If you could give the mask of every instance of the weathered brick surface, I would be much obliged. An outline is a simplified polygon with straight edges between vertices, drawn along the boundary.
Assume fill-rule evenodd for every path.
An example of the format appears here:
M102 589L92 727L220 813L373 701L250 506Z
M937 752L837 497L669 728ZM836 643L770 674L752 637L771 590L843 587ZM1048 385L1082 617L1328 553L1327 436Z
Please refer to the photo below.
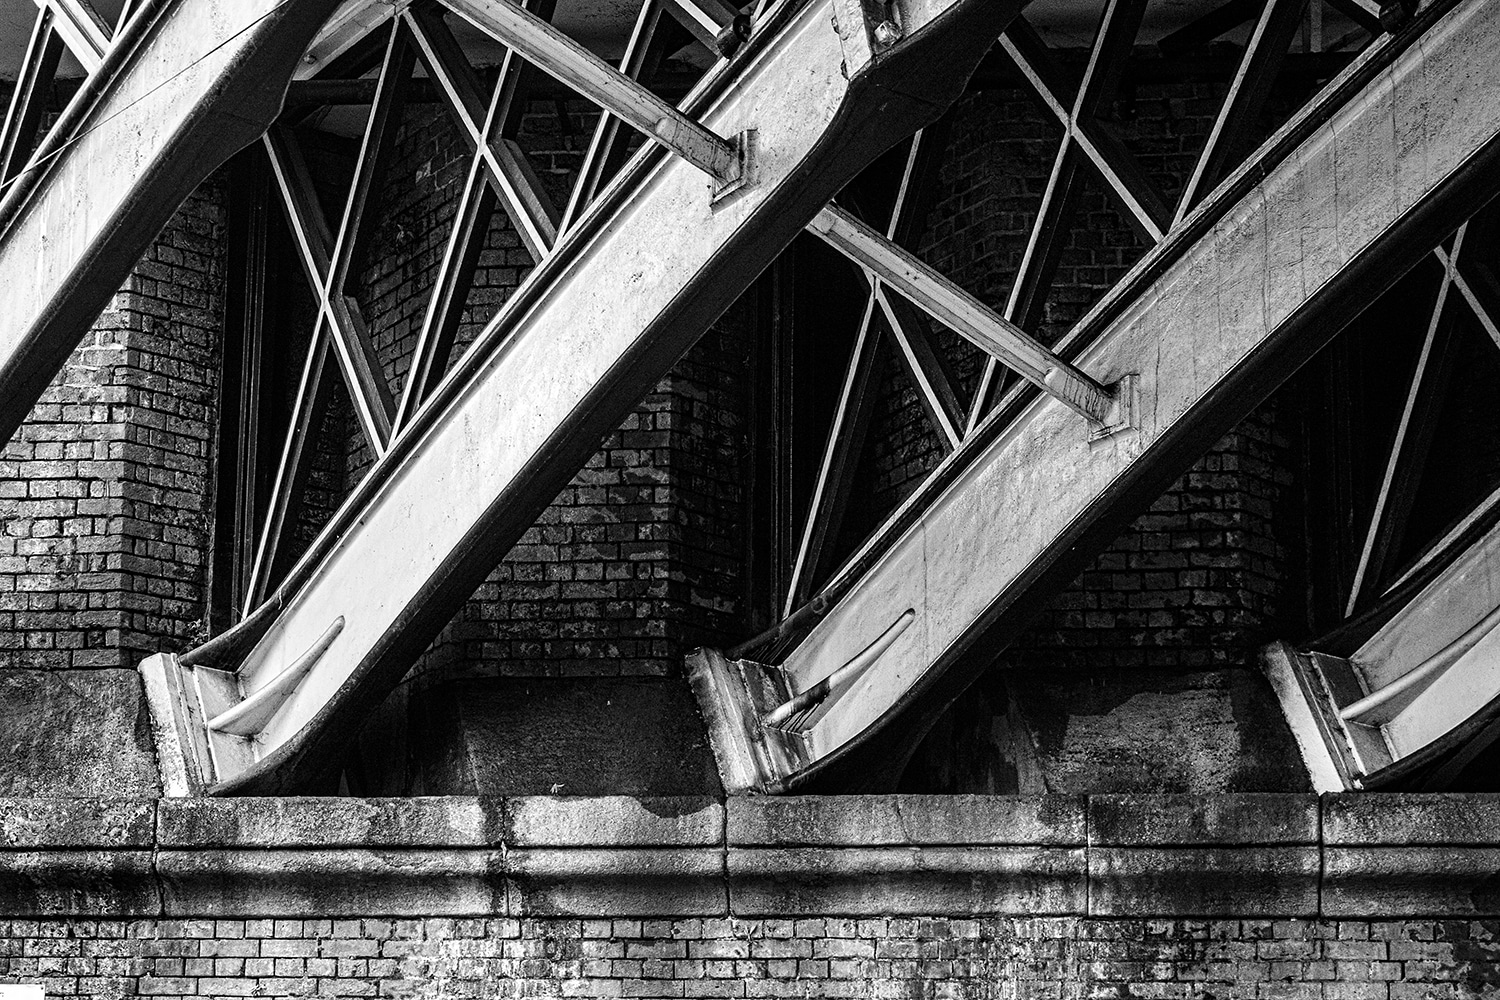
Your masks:
M1249 1000L1442 1000L1486 995L1500 985L1500 935L1493 921L1091 920L1076 918L954 918L938 914L924 917L701 919L252 919L0 921L0 982L40 982L49 997L206 996L445 997L646 997L1057 998L1245 998Z
M165 644L184 645L202 638L210 503L209 477L223 283L222 188L212 181L189 199L155 243L0 455L0 648L0 666L51 669L128 667Z

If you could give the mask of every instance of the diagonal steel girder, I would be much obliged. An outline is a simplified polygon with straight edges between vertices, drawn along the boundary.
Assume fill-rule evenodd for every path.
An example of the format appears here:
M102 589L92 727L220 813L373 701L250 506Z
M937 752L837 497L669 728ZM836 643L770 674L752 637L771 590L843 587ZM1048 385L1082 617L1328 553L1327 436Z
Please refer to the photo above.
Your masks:
M1227 182L1218 201L1203 205L1138 266L1058 350L1100 383L1135 378L1135 427L1102 439L1057 400L1018 390L1013 393L807 607L819 621L778 667L732 662L709 650L689 663L727 789L774 791L879 788L890 784L931 723L989 661L972 651L980 637L991 657L1016 635L1042 600L1067 582L1139 512L1398 276L1500 189L1500 5L1489 0L1444 0L1354 66ZM757 670L804 713L794 733L761 723L778 708L742 679Z
M689 163L652 146L638 155L540 264L402 431L271 600L236 629L181 658L162 654L142 664L170 792L269 793L300 787L338 767L338 749L503 555L629 410L835 194L879 153L937 118L961 93L973 69L1023 0L899 0L891 6L839 0L785 0L767 13L751 39L702 83L682 109L720 137L755 132L746 174L730 192ZM903 28L894 39L884 19L895 16Z
M297 59L337 5L337 0L145 0L56 124L29 165L5 191L0 206L0 440L9 437L176 209L215 168L262 133L278 112Z

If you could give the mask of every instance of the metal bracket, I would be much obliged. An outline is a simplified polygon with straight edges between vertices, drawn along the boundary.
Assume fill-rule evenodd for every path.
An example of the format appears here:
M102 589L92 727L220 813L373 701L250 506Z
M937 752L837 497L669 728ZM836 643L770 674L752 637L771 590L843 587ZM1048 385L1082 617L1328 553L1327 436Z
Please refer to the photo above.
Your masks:
M1123 376L1117 381L1106 387L1111 397L1111 404L1103 419L1096 422L1090 421L1089 441L1099 441L1139 427L1140 395L1139 374L1131 373Z
M735 193L754 183L757 142L757 129L751 128L740 132L730 140L738 159L739 169L737 174L726 180L714 180L710 205L715 206Z

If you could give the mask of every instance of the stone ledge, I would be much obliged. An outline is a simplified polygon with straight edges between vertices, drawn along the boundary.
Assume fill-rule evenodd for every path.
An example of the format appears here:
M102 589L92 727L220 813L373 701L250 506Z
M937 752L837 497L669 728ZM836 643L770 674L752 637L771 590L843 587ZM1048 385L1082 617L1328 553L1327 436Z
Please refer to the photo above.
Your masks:
M151 852L138 850L94 851L62 851L41 850L0 853L0 916L111 917L155 916L159 911L161 902Z
M1358 793L1326 795L1323 800L1323 841L1330 846L1500 845L1500 794L1466 794Z
M666 849L537 849L508 851L505 870L510 892L508 903L511 915L518 916L720 916L727 914L723 851L716 849L690 848Z
M822 914L875 915L915 915L933 913L956 915L1065 915L1083 912L1087 896L1084 848L967 846L959 847L779 848L730 848L728 853L729 907L735 916Z
M505 844L516 847L651 847L655 846L712 847L723 843L725 807L715 799L704 797L670 797L664 798L527 796L504 799L507 823Z
M161 847L307 848L358 847L443 847L552 846L569 847L660 846L712 846L722 843L724 806L711 798L527 797L494 797L162 799L156 835Z
M157 799L45 798L22 799L0 799L0 850L31 849L70 849L93 848L114 850L153 847Z
M1316 846L1298 847L1243 846L1202 848L1135 848L1091 847L1088 853L1089 916L1137 916L1143 914L1168 914L1193 917L1222 917L1317 916L1319 909L1321 854Z
M231 848L486 847L500 843L505 826L499 803L470 797L361 798L302 798L248 798L240 799L182 798L161 800L157 828L158 844L165 848Z
M1500 848L1458 848L1450 847L1387 847L1357 848L1329 847L1324 853L1322 909L1326 916L1373 918L1406 917L1447 917L1464 918L1500 915Z
M1085 800L1082 796L1024 796L852 795L848 796L736 797L727 801L727 843L732 846L1029 845L1081 846L1086 843Z
M1210 796L1192 795L1099 795L1088 798L1089 845L1094 846L1129 846L1152 847L1218 845L1316 845L1319 837L1319 799L1314 794L1249 793Z
M164 915L175 917L205 916L248 917L287 916L459 916L487 913L508 914L502 851L421 849L395 851L343 848L328 850L162 850L157 861Z
M652 916L947 914L951 915L1453 917L1500 916L1500 796L1294 795L1030 797L867 796L739 800L534 797L523 798L151 800L131 799L0 800L0 917L81 916L513 915Z

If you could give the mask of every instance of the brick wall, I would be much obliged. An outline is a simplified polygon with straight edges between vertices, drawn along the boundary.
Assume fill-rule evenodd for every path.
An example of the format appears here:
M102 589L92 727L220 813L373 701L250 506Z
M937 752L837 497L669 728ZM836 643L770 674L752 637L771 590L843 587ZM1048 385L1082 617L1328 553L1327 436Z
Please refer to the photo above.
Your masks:
M1330 796L750 797L731 799L531 798L0 801L0 981L43 981L49 996L780 997L1037 998L1113 997L1392 1000L1485 996L1500 984L1497 804L1492 796L1351 794Z
M962 918L932 917L715 919L392 919L0 920L0 982L40 982L48 997L210 996L429 997L703 997L996 998L1133 997L1271 1000L1443 1000L1481 996L1500 985L1500 930L1489 920L1092 920L1076 918Z
M159 785L136 662L157 651L190 647L204 638L213 494L210 487L223 293L223 186L216 180L202 187L177 213L0 454L0 777L0 793L24 795L154 794Z
M223 280L223 188L212 182L196 193L169 224L0 455L0 517L5 525L0 555L0 665L33 669L128 667L166 644L189 644L202 639L210 501L209 486Z

